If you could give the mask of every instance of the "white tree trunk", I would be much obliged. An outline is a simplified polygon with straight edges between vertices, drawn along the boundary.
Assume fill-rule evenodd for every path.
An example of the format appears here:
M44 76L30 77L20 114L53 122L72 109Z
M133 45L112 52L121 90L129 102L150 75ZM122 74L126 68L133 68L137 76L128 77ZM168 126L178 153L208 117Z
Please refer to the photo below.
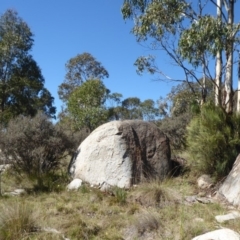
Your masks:
M225 84L225 104L226 112L229 113L232 111L232 71L233 61L232 52L229 52L229 56L228 57L226 69Z
M226 52L227 52L226 56L227 60L226 68L225 83L225 105L226 111L227 113L231 113L233 109L232 110L233 105L232 88L232 79L233 73L232 75L233 69L233 40L232 42L233 36L233 32L232 34L231 32L232 36L230 36L228 41L229 41ZM232 28L234 17L234 0L229 0L227 7L228 17L228 24L231 31L232 29Z
M239 52L239 57L238 62L239 60L238 65L238 81L237 96L237 113L240 113L240 50Z
M222 52L220 49L217 53L216 58L216 71L215 88L215 105L217 106L221 105L221 94L222 76ZM217 18L221 27L222 23L222 11L221 13L222 7L222 0L217 0Z
M217 54L216 59L216 71L215 88L215 105L217 106L221 105L221 93L222 77L222 54L220 50Z
M206 64L204 59L204 55L203 57L203 61L204 61L202 66L203 70L203 76L202 91L202 100L201 104L204 104L206 101L207 94L206 83Z

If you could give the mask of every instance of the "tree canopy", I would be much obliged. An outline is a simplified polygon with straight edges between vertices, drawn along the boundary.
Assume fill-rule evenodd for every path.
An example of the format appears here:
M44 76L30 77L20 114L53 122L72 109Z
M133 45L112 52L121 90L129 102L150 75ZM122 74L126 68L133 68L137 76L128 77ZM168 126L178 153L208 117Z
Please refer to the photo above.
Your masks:
M118 97L122 97L122 95L117 93L114 93L107 96L111 99L114 97L117 97L114 99L117 104L116 106L108 108L109 114L109 120L118 120L135 119L139 119L149 121L157 120L160 115L159 113L159 109L160 108L156 107L156 103L151 99L144 100L143 102L137 97L130 97L122 100Z
M64 81L59 87L58 93L61 100L66 103L67 102L70 95L76 87L78 87L82 85L86 80L91 79L99 79L101 80L105 78L105 77L109 77L107 70L103 67L101 63L96 60L90 53L82 53L70 59L66 64L66 69L67 73L66 73Z
M101 80L97 79L90 79L85 82L80 86L75 89L71 94L67 106L68 106L68 110L70 114L70 118L73 118L75 128L81 130L79 129L85 128L89 129L90 132L95 128L108 120L108 113L106 108L104 105L109 91L102 82Z
M132 32L136 37L138 41L143 41L150 44L148 45L151 49L163 51L172 59L177 66L181 67L185 76L183 79L172 79L170 75L164 72L158 67L155 56L141 56L135 61L139 74L146 70L152 74L157 73L161 75L158 79L171 80L178 80L190 82L198 82L202 89L202 102L206 101L206 81L199 82L198 78L209 79L215 84L215 101L217 105L221 105L225 108L227 112L231 113L233 104L232 93L233 77L232 73L233 69L233 54L239 43L239 36L240 24L234 22L234 11L235 1L231 0L225 1L220 0L214 1L203 1L199 0L197 4L193 1L181 0L124 0L122 8L123 19L134 19L134 25ZM206 8L210 5L214 6L216 10L216 14L206 14ZM208 66L213 57L216 59L216 66L215 71ZM224 86L224 94L221 94L223 84ZM222 57L222 53L225 53L225 58ZM222 80L224 76L224 85Z
M37 64L29 53L33 44L33 35L27 24L18 16L17 12L8 9L0 18L0 121L3 123L7 123L12 118L20 114L28 116L34 116L38 110L43 110L49 117L54 117L56 110L53 104L54 99L49 92L44 86L44 79L41 73L41 71Z

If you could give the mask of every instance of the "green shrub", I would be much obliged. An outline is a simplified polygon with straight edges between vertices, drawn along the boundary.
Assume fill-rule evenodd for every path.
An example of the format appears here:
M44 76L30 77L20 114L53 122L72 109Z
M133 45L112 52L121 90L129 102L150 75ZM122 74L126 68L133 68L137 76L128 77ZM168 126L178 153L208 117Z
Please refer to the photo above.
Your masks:
M187 123L188 125L191 119L192 115L189 111L178 116L166 117L160 121L157 122L157 126L158 126L160 130L164 132L170 140L171 148L174 151L180 151L185 150L186 146L186 129Z
M91 192L90 191L89 187L85 184L83 184L80 188L80 192L84 194L87 193Z
M54 176L54 172L58 169L61 160L65 158L69 151L72 150L74 144L63 132L59 126L55 126L49 119L47 116L40 112L33 118L29 117L20 116L10 121L7 128L0 131L0 148L6 159L12 164L14 169L19 173L24 173L31 179L37 181L37 185L41 188L44 187L45 178L49 178L50 176Z
M116 186L112 188L112 193L114 197L112 200L112 203L117 203L121 205L122 205L126 204L127 196L127 191L123 188L121 188Z
M189 125L187 129L187 137L188 151L191 157L194 164L195 169L205 173L210 174L217 178L223 177L227 175L231 169L234 162L239 152L240 146L240 116L234 114L229 116L221 107L217 107L210 103L208 103L202 106L201 113L192 120Z
M65 190L66 188L66 186L69 182L69 177L67 173L68 172L53 171L49 171L51 172L45 173L42 177L42 181L40 186L38 183L34 184L33 189L36 192L60 192Z

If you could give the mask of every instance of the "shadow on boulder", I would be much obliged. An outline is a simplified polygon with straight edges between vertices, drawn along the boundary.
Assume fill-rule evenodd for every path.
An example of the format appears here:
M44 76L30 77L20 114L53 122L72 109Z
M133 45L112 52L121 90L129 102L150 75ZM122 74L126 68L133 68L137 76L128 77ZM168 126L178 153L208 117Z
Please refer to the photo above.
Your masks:
M186 159L183 158L178 156L173 156L171 159L171 165L172 165L171 167L170 176L175 177L179 176L183 174L187 171L189 170L186 165L187 162Z

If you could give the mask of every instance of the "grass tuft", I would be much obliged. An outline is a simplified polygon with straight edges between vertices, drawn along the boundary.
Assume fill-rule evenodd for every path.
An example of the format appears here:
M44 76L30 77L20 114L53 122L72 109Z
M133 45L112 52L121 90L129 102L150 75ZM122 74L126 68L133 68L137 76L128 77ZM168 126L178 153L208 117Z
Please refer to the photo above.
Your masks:
M32 211L26 203L22 202L13 202L13 204L1 208L0 225L0 240L13 240L20 239L27 236L33 232L35 232L37 228L36 221L36 220L33 215Z

